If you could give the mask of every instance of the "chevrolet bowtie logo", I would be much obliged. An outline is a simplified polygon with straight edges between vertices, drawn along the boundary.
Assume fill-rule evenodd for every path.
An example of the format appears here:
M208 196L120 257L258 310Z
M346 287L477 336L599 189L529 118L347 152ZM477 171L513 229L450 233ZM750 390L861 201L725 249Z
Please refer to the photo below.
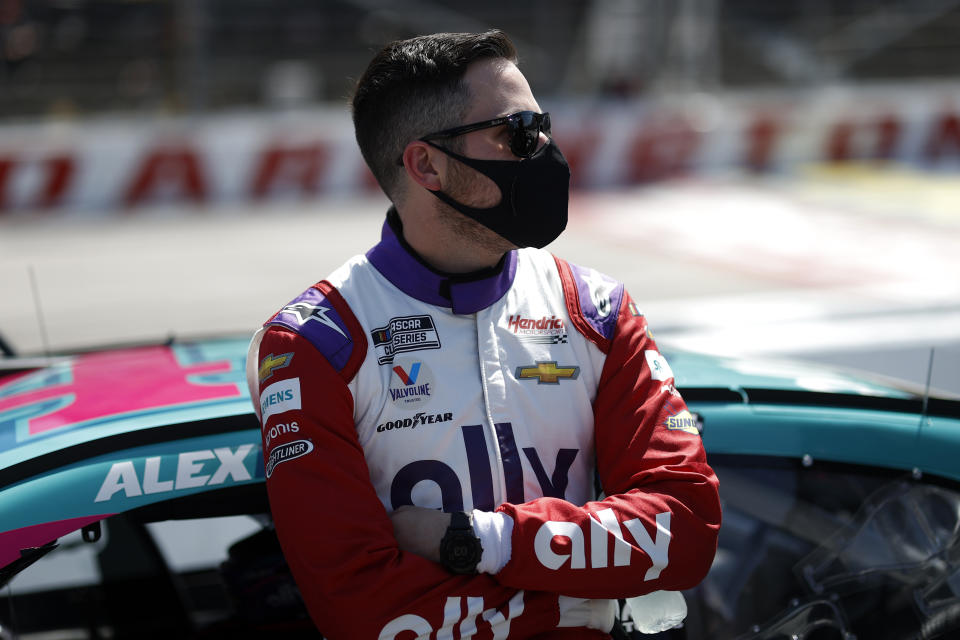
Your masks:
M536 378L539 384L559 384L560 378L569 379L576 379L579 374L579 367L573 366L568 366L558 367L556 361L552 361L542 362L538 361L535 366L526 366L518 367L516 371L516 377L519 379L529 379Z
M275 370L281 368L288 366L292 360L294 354L292 352L279 355L270 354L266 356L261 360L258 372L259 383L261 383L270 378Z

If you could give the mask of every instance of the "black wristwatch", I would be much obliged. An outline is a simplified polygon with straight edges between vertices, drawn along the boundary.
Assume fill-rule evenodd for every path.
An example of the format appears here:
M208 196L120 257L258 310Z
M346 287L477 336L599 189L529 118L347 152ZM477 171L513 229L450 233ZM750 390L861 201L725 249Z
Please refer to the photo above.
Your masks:
M451 520L445 534L440 543L440 554L441 564L449 571L456 574L469 574L476 573L476 568L480 561L483 551L480 540L474 532L470 515L462 511L458 511L451 514Z

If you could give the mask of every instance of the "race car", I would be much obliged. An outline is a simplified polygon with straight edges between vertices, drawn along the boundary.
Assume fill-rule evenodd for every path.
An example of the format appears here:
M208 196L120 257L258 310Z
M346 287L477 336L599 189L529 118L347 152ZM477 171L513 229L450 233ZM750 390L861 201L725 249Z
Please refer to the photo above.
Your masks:
M226 338L95 350L51 358L0 358L0 637L129 638L320 637L308 616L273 533L265 488L260 429L243 379L247 338ZM863 375L800 364L714 357L663 350L719 479L723 510L719 549L706 580L683 594L688 612L683 626L653 635L640 634L625 603L613 637L741 640L851 638L892 639L950 637L960 630L960 420L960 400Z

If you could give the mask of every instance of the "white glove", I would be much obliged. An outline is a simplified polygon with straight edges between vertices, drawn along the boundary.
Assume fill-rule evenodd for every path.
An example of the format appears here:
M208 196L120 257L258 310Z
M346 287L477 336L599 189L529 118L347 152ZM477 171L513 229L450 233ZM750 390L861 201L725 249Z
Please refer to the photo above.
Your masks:
M687 615L687 606L683 594L678 591L656 591L648 594L626 599L636 630L645 634L657 633L680 626Z

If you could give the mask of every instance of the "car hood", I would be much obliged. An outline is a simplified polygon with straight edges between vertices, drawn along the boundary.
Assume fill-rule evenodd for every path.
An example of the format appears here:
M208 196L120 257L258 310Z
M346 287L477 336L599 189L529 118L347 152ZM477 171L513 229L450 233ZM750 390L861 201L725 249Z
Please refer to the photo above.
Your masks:
M201 423L242 416L250 423L253 412L244 376L247 338L238 338L105 350L59 358L43 368L27 370L0 378L0 487L25 476L37 459L58 460L58 453L82 451L88 457L101 451L97 443L120 439L130 446L140 444L136 434L151 431L151 440L164 437L164 429L173 440L177 425ZM697 390L715 389L733 392L771 390L800 395L844 395L917 402L923 390L864 374L798 362L721 357L665 350L680 390L694 398Z
M960 400L941 393L929 393L908 384L853 371L804 363L753 359L748 360L666 351L679 391L700 421L704 445L709 455L723 454L768 456L863 465L931 474L960 481L956 460L960 450Z
M258 422L251 404L244 376L247 338L105 350L69 356L0 377L0 522L0 567L10 564L8 576L33 561L30 549L37 549L60 536L117 513L183 495L233 484L263 482L263 463ZM862 440L851 438L849 447L840 446L836 433L822 434L823 419L791 416L782 429L772 430L759 415L765 402L797 404L843 403L850 399L904 403L914 415L921 405L920 396L908 388L859 375L811 365L740 360L666 351L678 384L688 402L704 402L708 425L704 440L709 450L745 453L811 452L841 460L866 462ZM942 457L953 450L953 420L943 428L942 445L926 447ZM920 463L918 467L949 471L955 456ZM190 476L192 460L205 460L210 468ZM913 438L919 422L907 422L907 434L918 447L924 443ZM183 487L170 479L182 475L192 482ZM867 421L875 431L880 416L873 412ZM806 441L787 438L790 433L810 434ZM148 463L152 471L148 482L145 469ZM889 447L899 457L904 449ZM763 439L773 432L780 440ZM929 434L939 437L934 423ZM809 441L828 449L810 448ZM715 402L717 392L728 399Z
M23 466L35 460L102 441L143 431L168 428L181 424L253 413L244 376L247 339L226 339L198 342L106 350L58 358L45 367L12 374L0 379L0 487L23 476Z
M714 356L663 349L675 375L677 385L681 390L693 388L720 388L733 390L750 389L780 390L787 392L800 392L846 394L895 399L914 399L924 394L923 389L909 383L866 373L818 364L787 360Z
M0 585L53 547L51 542L69 532L93 524L113 514L181 496L239 484L262 482L263 468L258 425L245 383L246 338L106 350L57 358L36 369L36 362L23 363L23 370L0 377L0 523ZM2 362L6 371L21 365L8 359ZM151 477L143 476L145 463L153 469Z

